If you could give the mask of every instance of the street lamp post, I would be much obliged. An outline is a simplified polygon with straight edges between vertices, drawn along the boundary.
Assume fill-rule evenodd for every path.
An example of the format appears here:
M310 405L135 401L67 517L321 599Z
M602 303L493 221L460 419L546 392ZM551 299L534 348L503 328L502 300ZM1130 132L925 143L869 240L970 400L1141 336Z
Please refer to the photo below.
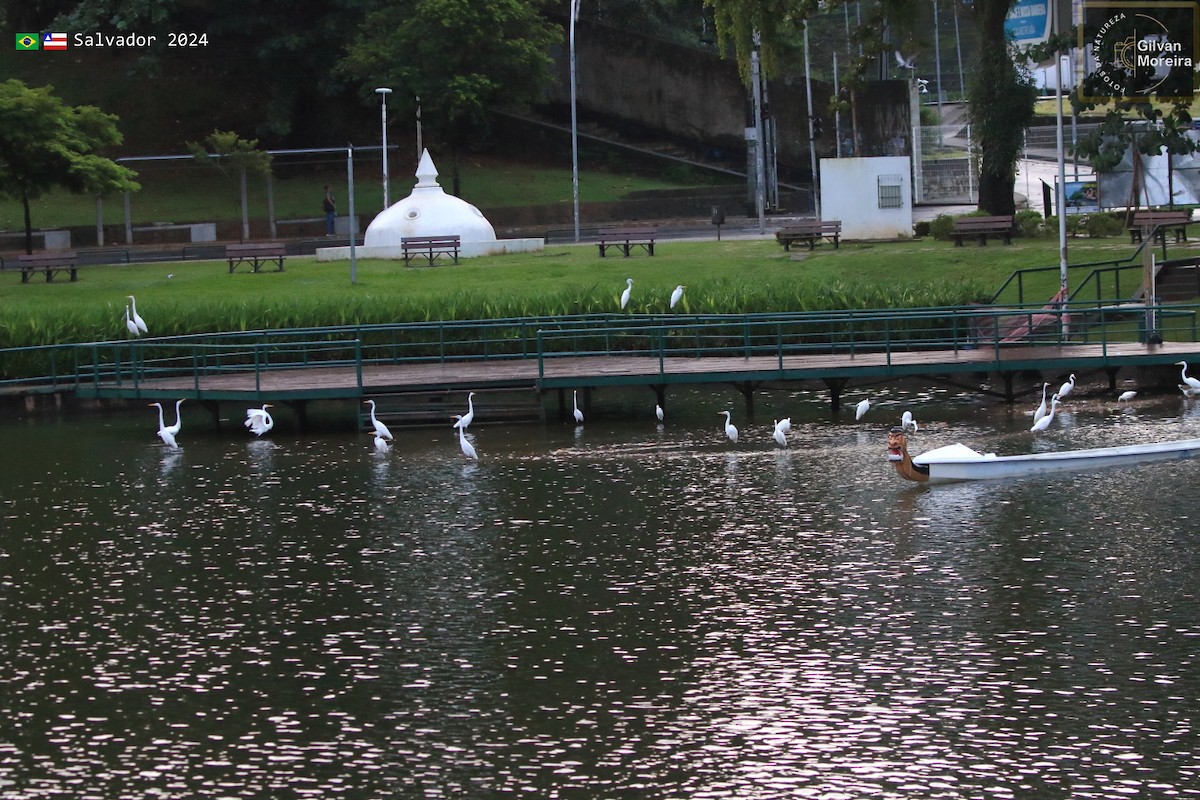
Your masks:
M579 11L580 0L571 0L569 31L570 71L571 129L572 153L572 177L573 199L574 240L577 244L580 240L578 156L576 77L575 33L575 26Z
M416 154L418 162L420 161L423 151L422 118L421 102L419 96L415 96L415 101L416 109L415 113L416 135Z
M374 91L381 96L381 118L382 140L382 171L383 193L383 207L385 211L389 206L389 184L387 138L387 120L386 101L387 95L393 91L389 88L381 87Z

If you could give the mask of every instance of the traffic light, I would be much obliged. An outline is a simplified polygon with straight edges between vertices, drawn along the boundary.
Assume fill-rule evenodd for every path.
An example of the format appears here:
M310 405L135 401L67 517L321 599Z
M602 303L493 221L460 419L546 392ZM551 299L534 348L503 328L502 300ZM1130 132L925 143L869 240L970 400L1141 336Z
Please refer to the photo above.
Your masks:
M812 132L812 138L817 139L821 137L822 133L822 122L821 118L815 116L811 118Z

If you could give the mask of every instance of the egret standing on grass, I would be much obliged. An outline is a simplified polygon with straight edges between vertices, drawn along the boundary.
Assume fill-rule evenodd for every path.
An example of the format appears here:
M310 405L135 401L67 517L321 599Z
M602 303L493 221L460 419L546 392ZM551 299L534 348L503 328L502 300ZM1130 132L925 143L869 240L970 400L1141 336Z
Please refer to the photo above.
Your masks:
M466 439L465 432L466 425L459 424L462 420L462 415L455 415L458 420L453 427L457 428L459 440L460 448L463 454L468 458L474 460L478 460L477 454L471 443Z
M633 282L633 278L627 278L626 282L627 285L620 297L620 307L623 311L625 309L630 299Z
M718 412L718 415L724 414L726 418L724 425L724 431L727 436L732 442L736 443L738 439L738 430L731 422L731 412L727 410L722 412Z
M135 322L130 318L130 309L128 304L125 305L125 324L127 330L131 336L136 337L140 335L140 331Z
M584 421L584 417L583 413L579 408L577 402L577 391L573 389L573 416L576 423L582 425Z
M1071 374L1068 380L1062 384L1056 396L1061 400L1068 396L1073 390L1075 386L1076 378L1074 374Z
M681 284L676 286L670 297L669 307L673 308L678 304L682 297L686 286Z
M1188 365L1186 361L1179 361L1174 364L1182 366L1181 375L1182 382L1195 391L1200 391L1200 380L1189 376L1187 374Z
M175 437L175 433L165 424L163 413L163 409L161 403L156 402L148 405L158 409L159 426L157 432L157 434L164 443L173 448L179 448Z
M253 408L247 409L244 424L249 431L260 437L273 428L273 418L266 409L273 407L269 404L264 404L261 409Z
M377 419L375 411L376 404L374 400L367 400L363 403L370 406L370 419L376 435L388 439L394 439L390 431L385 424Z
M141 333L148 333L148 329L142 317L137 313L135 297L131 295L127 297L131 302L131 319Z
M1056 409L1060 399L1057 394L1052 397L1050 408L1048 413L1034 423L1030 430L1033 432L1040 432L1046 430L1052 422L1055 415Z

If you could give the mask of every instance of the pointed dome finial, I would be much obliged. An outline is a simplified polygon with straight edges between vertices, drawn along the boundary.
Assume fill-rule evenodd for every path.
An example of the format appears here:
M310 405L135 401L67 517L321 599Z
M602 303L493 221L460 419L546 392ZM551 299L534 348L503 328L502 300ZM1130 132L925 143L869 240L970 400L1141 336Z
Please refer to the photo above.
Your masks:
M427 148L424 148L415 174L418 180L415 188L423 188L440 186L437 180L438 172L434 164Z

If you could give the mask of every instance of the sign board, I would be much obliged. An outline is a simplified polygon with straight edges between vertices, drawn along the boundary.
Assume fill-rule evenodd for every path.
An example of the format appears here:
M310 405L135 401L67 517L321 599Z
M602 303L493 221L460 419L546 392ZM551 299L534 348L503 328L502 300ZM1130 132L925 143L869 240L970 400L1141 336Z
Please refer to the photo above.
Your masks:
M1005 21L1005 30L1018 45L1035 45L1046 41L1052 31L1052 16L1050 4L1051 0L1017 0Z

